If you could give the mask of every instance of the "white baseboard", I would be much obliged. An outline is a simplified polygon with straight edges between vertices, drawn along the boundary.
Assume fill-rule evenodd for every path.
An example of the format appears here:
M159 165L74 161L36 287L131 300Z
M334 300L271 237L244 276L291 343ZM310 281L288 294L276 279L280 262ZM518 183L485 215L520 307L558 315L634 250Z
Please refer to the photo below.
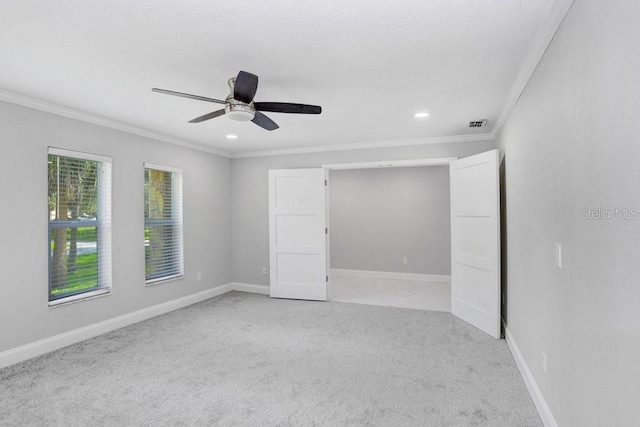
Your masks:
M342 269L332 269L330 270L332 275L337 275L355 277L365 277L387 279L399 279L404 280L425 281L434 282L451 283L451 276L447 275L418 274L412 273L391 272L373 271Z
M250 284L244 283L234 282L230 284L233 290L251 293L254 293L268 295L270 294L270 290L269 286L265 285Z
M534 378L517 346L509 330L505 325L505 338L508 346L514 358L528 390L537 409L544 426L549 427L557 427L557 424L550 409L547 404Z
M224 284L211 289L153 306L90 325L5 351L0 353L0 368L8 366L79 342L162 314L221 295L234 289L232 284Z

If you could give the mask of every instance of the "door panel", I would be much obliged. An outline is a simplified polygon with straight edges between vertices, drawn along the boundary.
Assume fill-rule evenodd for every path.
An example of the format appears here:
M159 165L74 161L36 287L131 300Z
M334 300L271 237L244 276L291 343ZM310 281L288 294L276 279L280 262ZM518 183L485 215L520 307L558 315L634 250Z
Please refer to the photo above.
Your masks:
M318 265L317 254L291 253L278 253L276 267L276 280L278 284L285 286L311 286L316 285L318 273L317 269Z
M295 170L285 170L281 172L288 174L283 176L278 174L274 176L275 203L275 207L279 209L308 209L313 210L324 206L324 191L321 195L316 191L312 190L318 182L317 172L322 172L322 169L316 169L312 177L305 174L312 169L306 169L296 174ZM290 173L294 173L294 175L287 175ZM322 174L323 178L324 181L324 174Z
M314 245L317 232L316 227L318 218L314 215L293 215L281 214L276 217L276 232L277 245L281 246L286 245L293 246L297 245L308 246Z
M499 162L498 149L454 161L450 164L452 248L452 313L496 338L500 338L500 228L499 205Z

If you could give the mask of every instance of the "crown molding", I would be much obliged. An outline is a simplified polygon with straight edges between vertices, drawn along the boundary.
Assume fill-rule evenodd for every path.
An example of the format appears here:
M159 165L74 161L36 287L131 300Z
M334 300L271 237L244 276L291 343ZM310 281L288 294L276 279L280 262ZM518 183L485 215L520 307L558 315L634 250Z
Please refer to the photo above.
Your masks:
M0 90L0 100L7 102L73 119L132 134L188 148L205 152L227 158L231 158L231 154L227 152L170 136L95 115L70 108L32 98L1 89Z
M353 150L376 148L384 148L434 144L462 142L489 141L495 139L492 133L484 133L483 134L461 135L434 137L393 140L387 140L358 143L338 144L292 148L288 149L257 151L233 154L232 159L258 157L312 153L336 151Z
M512 85L504 105L492 130L493 139L497 138L505 123L512 111L551 42L561 24L575 0L554 0L548 12L546 17L542 23Z
M479 141L493 140L494 136L491 133L397 140L389 140L357 143L302 147L288 149L257 151L241 153L231 153L148 130L117 121L37 99L0 89L0 101L3 101L81 121L168 143L232 159L242 158L313 153L334 151L407 146L445 143Z

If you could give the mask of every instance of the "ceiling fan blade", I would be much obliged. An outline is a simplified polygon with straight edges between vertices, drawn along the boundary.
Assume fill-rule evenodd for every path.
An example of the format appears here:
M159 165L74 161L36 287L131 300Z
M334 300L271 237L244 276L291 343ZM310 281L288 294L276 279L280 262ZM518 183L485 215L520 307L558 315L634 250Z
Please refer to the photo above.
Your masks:
M322 112L322 108L320 106L301 104L292 103L270 102L254 102L255 110L263 111L284 113L305 114L319 114Z
M258 76L244 71L240 71L237 76L235 80L234 91L234 98L239 101L246 103L250 103L253 99L256 93L258 84Z
M265 129L271 131L279 128L279 127L275 122L265 115L258 111L256 111L253 119L252 122Z
M199 123L225 114L225 109L221 109L198 117L193 119L188 122L190 123Z
M226 101L210 98L184 93L168 90L156 88L152 88L153 93L154 92L183 97L203 101L216 103L221 104L226 104Z

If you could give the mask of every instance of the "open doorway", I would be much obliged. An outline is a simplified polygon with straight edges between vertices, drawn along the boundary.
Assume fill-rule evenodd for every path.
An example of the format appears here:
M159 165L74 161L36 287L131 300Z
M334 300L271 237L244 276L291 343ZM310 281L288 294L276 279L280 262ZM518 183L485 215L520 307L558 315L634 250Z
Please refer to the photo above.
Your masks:
M426 162L419 160L405 160L376 166L400 167L432 165L437 163L449 166L451 207L451 313L496 338L500 338L500 246L499 153L497 149L458 159L433 159ZM304 299L325 301L331 298L331 282L329 278L330 243L329 194L328 178L330 170L374 167L375 163L354 167L348 164L324 165L319 168L269 170L269 241L270 297L275 298Z
M450 312L451 302L450 273L451 269L450 196L448 163L429 161L427 165L415 164L410 165L394 163L342 165L334 169L330 167L329 179L330 257L331 300L335 301Z

